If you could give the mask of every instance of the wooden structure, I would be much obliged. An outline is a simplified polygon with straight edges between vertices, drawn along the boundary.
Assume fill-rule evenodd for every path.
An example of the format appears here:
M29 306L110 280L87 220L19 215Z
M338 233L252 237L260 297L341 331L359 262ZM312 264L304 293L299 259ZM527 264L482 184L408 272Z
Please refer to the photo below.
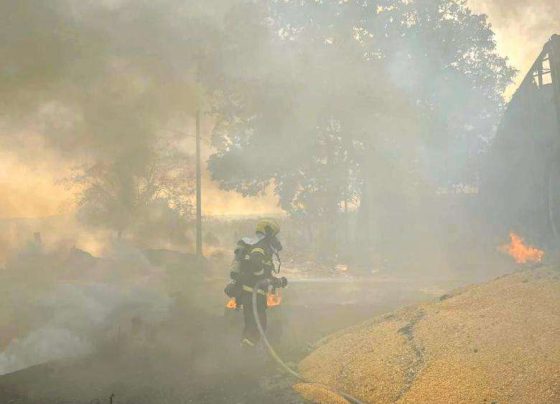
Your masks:
M490 220L505 231L512 230L517 231L544 245L558 245L560 238L560 35L554 35L546 44L510 102L498 129L496 137L482 174L481 195Z

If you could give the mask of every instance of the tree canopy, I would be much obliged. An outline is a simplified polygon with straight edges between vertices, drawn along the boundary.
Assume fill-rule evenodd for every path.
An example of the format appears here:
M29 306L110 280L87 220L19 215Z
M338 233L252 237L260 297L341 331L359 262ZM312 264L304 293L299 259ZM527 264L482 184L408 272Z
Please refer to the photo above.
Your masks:
M263 191L272 180L284 208L292 213L329 211L346 199L359 196L364 179L377 173L402 172L401 181L423 181L444 186L460 182L472 182L476 175L472 165L494 131L503 104L502 93L515 74L506 59L498 55L493 32L485 17L473 14L462 0L428 0L406 1L270 1L269 49L264 58L246 68L252 73L240 78L231 78L216 106L218 123L214 138L218 151L209 162L212 172L224 187L250 194Z

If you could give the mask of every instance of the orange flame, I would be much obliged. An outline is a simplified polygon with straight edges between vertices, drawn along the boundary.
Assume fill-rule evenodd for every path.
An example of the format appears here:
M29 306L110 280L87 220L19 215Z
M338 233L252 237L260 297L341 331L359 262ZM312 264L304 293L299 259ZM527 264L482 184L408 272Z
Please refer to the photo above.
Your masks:
M269 292L267 296L267 305L268 307L272 307L280 305L282 301L282 298L279 290L275 293Z
M270 307L274 307L280 305L282 301L282 299L279 289L276 293L270 292L267 295L267 306ZM237 303L235 298L231 298L226 304L226 308L231 309L236 309L238 308Z
M543 251L531 246L526 246L523 239L518 235L512 232L510 233L511 243L500 247L501 251L508 254L519 264L524 264L530 262L536 263L541 262L544 256L544 252Z
M231 309L236 309L237 307L236 299L234 298L232 298L227 302L226 307L226 308Z

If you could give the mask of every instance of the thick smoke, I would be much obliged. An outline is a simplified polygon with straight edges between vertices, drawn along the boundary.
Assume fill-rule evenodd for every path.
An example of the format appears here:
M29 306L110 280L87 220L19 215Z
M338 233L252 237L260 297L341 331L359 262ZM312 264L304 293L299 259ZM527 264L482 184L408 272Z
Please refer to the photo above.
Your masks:
M214 136L209 167L222 188L249 196L274 190L293 219L285 230L288 254L311 263L350 264L369 272L403 270L418 276L428 273L439 275L446 269L461 269L472 279L478 256L478 227L467 208L472 196L463 190L477 186L477 159L495 129L503 104L502 93L514 72L496 50L493 34L483 17L473 15L460 0L449 2L449 10L438 8L439 1L354 1L132 0L83 1L79 0L0 0L0 147L19 161L65 178L78 193L76 218L83 224L87 242L106 241L98 250L100 258L86 254L70 232L60 244L41 242L40 235L17 254L10 247L4 276L9 289L7 318L18 324L17 335L0 354L0 375L44 362L90 354L124 327L161 322L174 306L168 295L185 299L184 306L221 304L225 265L203 277L200 262L180 252L190 248L194 116L200 109ZM177 314L171 348L186 355L190 366L202 357L206 369L222 366L221 349L202 356L194 342L182 338L188 332L205 340L205 330L198 329L211 317L197 308L191 317ZM224 221L206 222L205 243L219 253L252 229L247 222L228 234ZM50 222L41 228L46 241L57 231ZM30 239L34 224L30 224L22 238ZM156 260L167 272L155 269Z
M242 74L241 59L229 56L244 49L229 45L232 38L249 48L262 37L253 27L262 25L257 15L244 12L243 2L218 0L205 2L169 0L154 2L119 1L89 2L62 0L43 2L25 0L20 2L1 1L0 6L2 43L0 53L3 63L0 73L0 144L5 152L15 155L20 165L37 166L53 175L55 181L66 180L73 191L78 193L77 207L80 211L80 220L88 225L109 227L121 236L132 232L136 238L146 238L145 228L153 225L151 218L164 217L165 230L171 222L183 223L188 220L192 204L193 142L184 147L184 138L194 136L193 116L197 109L209 109L206 94L227 70L232 74ZM162 244L188 245L185 228L179 228ZM28 209L11 209L24 215L42 208L56 214L51 204L39 203ZM42 163L48 154L58 163L47 167ZM54 186L44 192L58 192Z
M79 250L54 249L43 246L39 239L28 245L9 261L3 275L7 293L5 297L10 304L2 313L12 318L12 326L16 328L17 337L10 342L0 354L0 373L4 374L44 362L78 357L93 353L105 344L117 343L119 338L131 336L134 326L140 324L144 327L154 326L165 320L173 302L162 287L160 271L150 265L142 253L126 245L115 246L106 259L97 259Z
M11 342L7 348L0 355L0 375L11 373L32 366L56 360L71 358L77 358L93 352L91 342L76 335L69 330L61 328L44 327L33 331L28 335L21 339L17 339Z
M237 2L219 1L205 2L203 7L199 2L170 0L154 2L113 1L91 2L56 0L41 3L26 0L18 2L3 1L0 5L2 44L0 55L4 61L0 76L3 136L14 133L8 140L14 141L17 136L25 136L20 131L38 133L60 151L98 159L126 158L130 166L141 164L156 135L167 128L170 122L181 124L202 104L200 85L209 69L216 66L222 44L227 15L236 7Z

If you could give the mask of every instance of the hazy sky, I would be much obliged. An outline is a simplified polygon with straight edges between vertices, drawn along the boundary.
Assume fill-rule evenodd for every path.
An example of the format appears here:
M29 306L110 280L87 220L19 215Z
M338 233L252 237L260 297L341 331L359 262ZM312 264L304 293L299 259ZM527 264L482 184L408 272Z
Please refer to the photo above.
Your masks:
M522 80L527 70L541 50L543 45L553 33L560 33L560 7L557 0L467 0L475 12L487 14L496 33L499 51L510 58L512 64L520 70L517 83ZM60 183L59 178L68 168L59 166L58 162L46 154L43 164L30 167L23 161L18 160L17 154L0 153L0 217L32 217L54 215L72 211L73 192ZM204 205L206 214L235 214L250 213L259 214L277 210L274 198L244 198L234 193L220 192L206 174ZM508 94L512 93L518 85L514 85L508 90ZM39 147L36 153L47 153Z
M542 49L546 41L555 33L560 34L560 0L468 0L468 3L475 12L487 14L495 32L500 53L508 57L513 65L520 70L516 83L508 91L509 95L515 90Z

